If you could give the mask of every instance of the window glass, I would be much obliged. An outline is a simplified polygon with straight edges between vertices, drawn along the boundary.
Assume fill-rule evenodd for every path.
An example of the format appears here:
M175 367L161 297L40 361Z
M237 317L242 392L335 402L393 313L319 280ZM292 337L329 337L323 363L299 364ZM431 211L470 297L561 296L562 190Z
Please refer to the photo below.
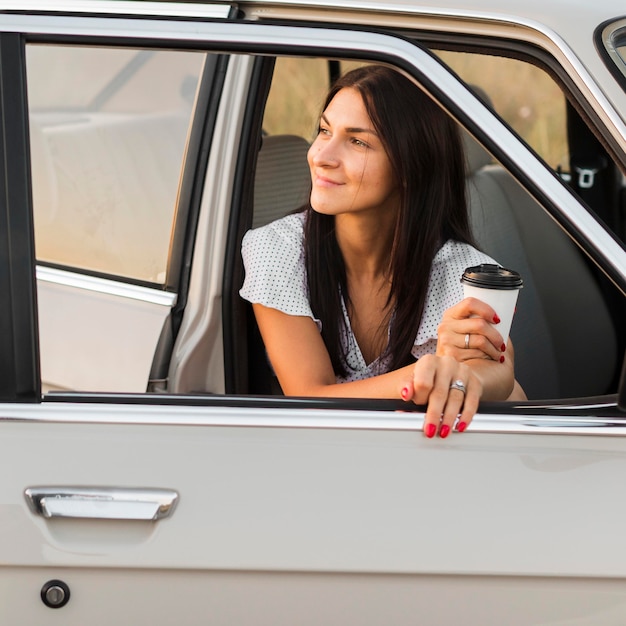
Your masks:
M314 136L317 120L322 104L322 99L329 85L329 62L324 59L290 58L284 57L276 60L271 88L268 98L263 123L263 131L270 135L281 134L299 135L310 141Z
M566 121L566 100L562 91L552 78L540 68L525 62L503 57L481 54L440 51L436 53L467 83L479 88L484 92L499 115L555 170L569 171L569 158Z
M155 283L164 283L170 237L183 155L196 87L205 55L192 52L66 46L28 45L27 50L27 73L29 98L36 251L38 261Z

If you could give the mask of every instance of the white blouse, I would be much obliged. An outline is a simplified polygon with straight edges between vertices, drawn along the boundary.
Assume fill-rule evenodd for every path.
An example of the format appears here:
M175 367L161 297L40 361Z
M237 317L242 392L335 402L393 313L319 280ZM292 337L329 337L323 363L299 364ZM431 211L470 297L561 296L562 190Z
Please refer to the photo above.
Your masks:
M304 213L288 215L267 225L247 232L242 242L242 253L245 270L245 280L239 294L245 299L294 316L307 316L314 320L321 332L321 321L315 318L310 307L304 257L303 237ZM432 265L424 311L411 354L418 360L422 355L436 352L437 329L445 310L459 302L464 297L460 279L465 268L483 263L496 263L493 259L467 244L448 240L436 254ZM347 377L337 377L337 382L346 382L363 379L389 372L390 357L378 358L369 365L365 362L351 328L345 304L342 298L342 306L346 329L342 341L346 354Z

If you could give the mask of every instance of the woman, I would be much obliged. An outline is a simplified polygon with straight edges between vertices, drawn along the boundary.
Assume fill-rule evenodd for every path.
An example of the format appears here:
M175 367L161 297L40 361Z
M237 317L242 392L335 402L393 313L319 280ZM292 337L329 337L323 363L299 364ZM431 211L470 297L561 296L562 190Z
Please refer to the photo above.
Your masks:
M388 398L400 398L427 405L424 423L425 435L445 437L454 429L463 432L471 420L481 399L506 400L515 388L512 345L505 346L497 329L498 318L491 307L475 299L462 299L460 277L466 266L495 261L472 247L465 191L464 155L456 124L423 91L399 73L384 66L369 66L349 72L332 87L325 102L317 136L308 153L312 184L310 203L304 210L246 234L242 247L246 276L240 295L251 302L272 365L284 392L289 395Z

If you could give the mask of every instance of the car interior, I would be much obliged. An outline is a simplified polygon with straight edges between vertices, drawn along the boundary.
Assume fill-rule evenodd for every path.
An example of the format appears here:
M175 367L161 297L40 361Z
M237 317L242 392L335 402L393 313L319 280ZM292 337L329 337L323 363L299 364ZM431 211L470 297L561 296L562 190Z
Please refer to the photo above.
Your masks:
M530 400L573 398L604 395L616 390L624 342L617 328L623 308L623 299L574 242L506 168L497 162L487 150L466 131L462 129L467 161L467 185L470 215L479 246L502 265L520 272L524 280L511 333L515 351L516 376ZM254 185L254 208L251 226L258 227L282 216L302 205L306 199L310 184L306 158L309 142L305 137L291 134L263 135L258 155ZM280 393L280 388L269 367L250 305L243 303L248 342L247 377L247 393L262 394ZM577 111L571 105L567 109L569 127L582 124ZM478 86L470 85L490 107L490 96Z

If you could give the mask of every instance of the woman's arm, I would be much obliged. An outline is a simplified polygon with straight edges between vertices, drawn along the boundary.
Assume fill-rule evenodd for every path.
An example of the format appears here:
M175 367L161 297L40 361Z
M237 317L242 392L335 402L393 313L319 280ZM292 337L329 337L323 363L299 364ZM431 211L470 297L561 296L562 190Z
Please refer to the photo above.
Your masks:
M512 379L512 364L505 366L498 362L477 359L475 363L463 363L448 355L426 355L415 363L385 374L362 380L338 384L325 345L314 321L308 317L290 315L255 303L253 308L268 355L285 395L367 398L400 398L427 406L423 430L430 438L438 431L443 438L457 425L457 429L464 430L476 411L485 386L493 390L504 385L504 381L497 384L493 380L505 381L508 375ZM464 384L465 392L450 386L459 379Z
M467 298L446 310L438 329L437 354L452 356L457 360L467 363L482 380L484 385L484 400L525 400L526 396L518 382L514 378L514 349L510 339L504 344L502 336L498 330L499 319L492 307L475 298ZM495 367L496 363L505 367Z

